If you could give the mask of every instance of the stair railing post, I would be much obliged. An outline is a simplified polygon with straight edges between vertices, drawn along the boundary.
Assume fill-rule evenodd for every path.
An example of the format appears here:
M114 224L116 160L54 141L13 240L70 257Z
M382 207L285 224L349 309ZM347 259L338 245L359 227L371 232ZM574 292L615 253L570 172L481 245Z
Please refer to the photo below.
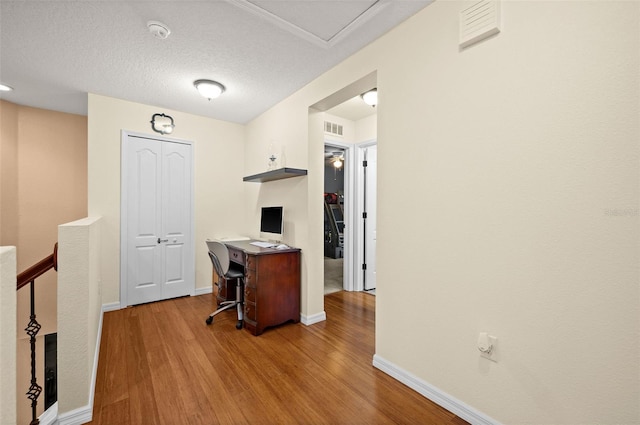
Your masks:
M39 425L39 420L37 416L37 400L43 388L37 384L36 371L36 336L42 326L36 321L35 306L35 282L33 279L30 283L30 309L31 307L30 321L25 331L30 337L31 361L31 385L26 395L31 400L32 418L30 425Z

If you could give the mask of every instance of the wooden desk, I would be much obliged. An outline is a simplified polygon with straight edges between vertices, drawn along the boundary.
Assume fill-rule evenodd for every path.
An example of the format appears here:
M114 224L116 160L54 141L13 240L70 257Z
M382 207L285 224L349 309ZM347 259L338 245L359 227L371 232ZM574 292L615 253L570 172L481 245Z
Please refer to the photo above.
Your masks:
M279 325L288 321L299 322L300 318L300 249L294 248L280 250L273 248L262 248L250 244L251 241L232 241L224 243L229 247L230 260L245 267L244 308L244 327L254 335L260 335L267 327ZM225 291L224 297L236 297L231 291ZM219 293L217 298L220 303L221 298Z

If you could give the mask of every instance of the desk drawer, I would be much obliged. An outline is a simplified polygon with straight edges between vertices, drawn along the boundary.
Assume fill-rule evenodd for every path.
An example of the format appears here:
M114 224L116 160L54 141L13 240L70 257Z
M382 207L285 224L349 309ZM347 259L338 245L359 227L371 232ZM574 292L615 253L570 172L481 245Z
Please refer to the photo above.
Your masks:
M243 266L245 266L246 262L245 255L243 251L241 250L227 245L229 252L229 254L230 260L234 262Z
M255 303L256 297L256 288L249 286L245 285L244 290L244 298L245 302Z
M256 256L252 255L247 255L246 262L246 268L250 270L255 270L256 268Z
M247 267L245 271L245 277L244 284L245 282L245 287L250 287L255 288L256 286L257 281L256 274L255 270L250 269Z
M252 302L247 302L245 299L244 309L244 313L245 319L255 322L256 322L256 304Z

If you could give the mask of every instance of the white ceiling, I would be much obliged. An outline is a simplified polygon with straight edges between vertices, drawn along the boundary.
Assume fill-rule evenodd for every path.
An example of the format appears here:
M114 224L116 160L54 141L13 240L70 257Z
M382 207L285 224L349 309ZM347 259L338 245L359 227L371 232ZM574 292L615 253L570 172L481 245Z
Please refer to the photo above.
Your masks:
M0 98L23 105L86 115L88 92L155 106L205 116L233 122L246 123L426 6L432 0L201 0L129 1L107 0L58 0L40 1L0 0L0 82L12 86L14 91L0 94ZM199 96L192 82L202 78L217 80L228 88L220 98L209 101ZM165 41L153 37L145 25L150 20L162 21L170 28L171 34Z
M326 111L327 113L353 121L357 121L368 116L376 114L376 108L365 103L360 96L356 96Z

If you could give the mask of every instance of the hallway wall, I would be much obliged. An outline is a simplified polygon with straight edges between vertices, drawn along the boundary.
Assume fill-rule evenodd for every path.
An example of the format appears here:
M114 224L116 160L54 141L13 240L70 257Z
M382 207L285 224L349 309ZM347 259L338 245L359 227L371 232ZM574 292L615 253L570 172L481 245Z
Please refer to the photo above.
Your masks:
M23 106L0 100L0 188L1 217L0 222L0 245L17 247L17 273L21 272L51 254L58 237L58 225L85 217L87 213L87 117ZM36 312L38 321L42 326L37 338L38 364L43 362L43 336L57 331L57 304L51 300L57 300L57 274L50 270L36 281ZM18 423L26 423L31 416L30 401L21 395L29 388L30 376L30 365L27 360L30 350L26 334L22 332L18 334L17 392L18 396ZM20 330L29 322L30 308L28 287L17 293L17 322ZM39 382L44 382L43 369L39 367L37 373ZM41 397L39 412L43 409L45 397Z
M317 112L309 108L375 71L378 89L378 246L376 316L376 355L417 381L424 383L501 423L640 423L640 361L639 225L640 55L640 2L502 2L503 32L463 50L458 43L459 12L472 2L439 0L249 123L246 168L252 170L258 162L260 140L278 135L287 148L300 153L299 168L309 168L304 195L286 185L264 189L302 210L295 225L307 229L296 242L303 250L307 272L303 280L303 302L311 315L322 311L321 235L322 217L314 214L323 174L321 125ZM477 346L478 332L487 332L498 337L498 363L480 358ZM398 269L408 272L398 280Z

